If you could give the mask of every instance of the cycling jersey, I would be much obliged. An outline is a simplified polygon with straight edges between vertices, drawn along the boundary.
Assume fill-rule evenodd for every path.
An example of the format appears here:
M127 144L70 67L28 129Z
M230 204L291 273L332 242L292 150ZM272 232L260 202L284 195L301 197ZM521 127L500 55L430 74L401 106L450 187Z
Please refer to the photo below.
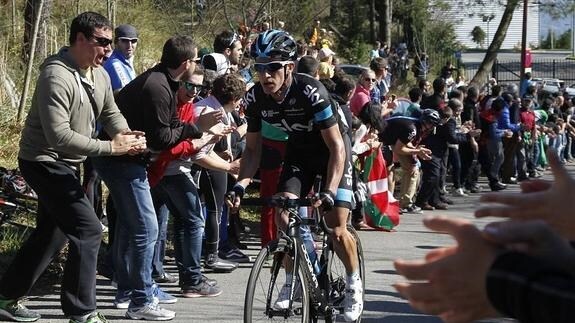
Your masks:
M387 145L395 145L398 139L404 144L412 143L415 145L417 145L421 139L421 135L419 127L419 122L412 118L404 117L393 117L388 119L387 120L387 124L384 131L380 135L380 141Z
M259 82L247 92L244 99L246 106L246 118L248 122L247 132L260 132L262 128L262 120L286 132L289 136L287 145L306 150L316 150L318 146L325 145L319 132L338 123L337 116L331 104L330 96L325 88L320 82L305 74L294 74L291 86L282 102L278 103L268 95L264 93L262 86Z
M325 179L329 155L329 151L321 135L321 130L337 125L341 133L342 128L339 124L338 113L334 109L329 94L323 85L315 79L305 74L294 74L292 83L283 101L279 103L264 92L260 83L253 86L244 96L246 118L248 123L247 132L261 132L264 121L286 132L289 136L287 141L286 154L278 191L283 192L289 192L299 196L306 196L310 190L316 175L322 175ZM344 172L336 193L336 206L351 208L351 175L352 167L349 140L344 140L348 137L343 135L346 154Z

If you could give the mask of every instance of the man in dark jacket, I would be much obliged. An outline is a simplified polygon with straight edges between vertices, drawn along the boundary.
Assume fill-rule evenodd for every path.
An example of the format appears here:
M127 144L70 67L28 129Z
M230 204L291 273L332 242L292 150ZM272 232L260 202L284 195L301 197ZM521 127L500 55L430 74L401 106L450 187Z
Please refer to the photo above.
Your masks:
M480 188L478 184L479 170L477 146L473 138L468 142L460 144L459 149L461 160L461 175L460 180L466 190L472 193L476 193L480 192ZM480 120L477 106L479 97L479 93L477 87L469 87L467 91L467 95L463 103L463 110L461 114L461 123L468 126L471 129L480 129Z
M189 69L194 69L197 56L197 48L190 36L174 36L165 43L160 63L139 76L120 91L117 101L119 107L132 129L145 131L151 153L133 158L97 158L93 160L94 166L108 187L118 213L116 232L116 239L113 246L115 259L114 264L117 277L118 289L115 302L119 304L130 300L126 316L132 319L159 320L171 320L176 313L160 308L154 300L160 290L153 283L151 270L154 247L158 234L158 225L147 177L146 167L149 160L161 151L189 138L198 138L221 119L222 112L205 114L194 124L180 122L176 113L176 94L181 76ZM168 296L165 301L173 303L178 299Z

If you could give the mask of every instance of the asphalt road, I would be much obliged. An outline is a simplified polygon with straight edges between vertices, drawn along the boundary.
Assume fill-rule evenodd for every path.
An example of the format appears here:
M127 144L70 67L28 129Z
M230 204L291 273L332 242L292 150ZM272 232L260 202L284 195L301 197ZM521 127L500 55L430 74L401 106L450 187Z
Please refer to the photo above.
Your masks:
M441 322L438 318L419 313L411 308L407 302L398 295L390 285L402 279L393 269L392 262L396 258L413 259L420 258L431 249L452 243L452 239L448 235L431 232L422 226L422 215L403 215L396 232L390 233L370 231L361 231L360 235L363 245L367 272L365 296L365 308L362 322L403 323L432 323ZM212 278L216 278L223 289L223 294L215 298L179 299L177 304L164 306L178 313L174 322L241 322L245 289L252 264L244 264L231 274L215 274L205 273ZM66 322L60 309L58 286L52 293L31 298L27 303L30 308L39 311L43 317L40 322ZM99 277L97 289L98 308L109 320L125 322L131 321L124 319L125 310L116 310L112 303L115 293L108 280ZM478 205L478 194L463 198L454 198L456 203L447 211L433 211L426 214L439 214L470 219L480 226L486 225L491 219L473 219L472 212ZM256 241L248 241L250 248L247 253L253 257L258 253ZM162 285L165 291L178 295L179 291L177 285ZM515 322L509 319L494 319L482 322ZM168 263L167 268L169 272L175 273L174 263ZM517 190L516 184L511 190Z

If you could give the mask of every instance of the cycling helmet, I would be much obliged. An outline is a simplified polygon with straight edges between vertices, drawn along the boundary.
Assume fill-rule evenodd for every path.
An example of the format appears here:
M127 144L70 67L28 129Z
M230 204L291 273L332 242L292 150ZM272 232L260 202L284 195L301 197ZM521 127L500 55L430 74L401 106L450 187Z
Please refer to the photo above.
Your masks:
M424 109L420 117L420 121L425 122L431 123L435 126L439 125L441 120L439 113L439 112L433 109Z
M260 33L251 45L250 54L253 59L260 57L269 58L273 56L278 56L285 60L295 60L297 57L297 46L295 41L287 32L276 30L267 30L266 32Z

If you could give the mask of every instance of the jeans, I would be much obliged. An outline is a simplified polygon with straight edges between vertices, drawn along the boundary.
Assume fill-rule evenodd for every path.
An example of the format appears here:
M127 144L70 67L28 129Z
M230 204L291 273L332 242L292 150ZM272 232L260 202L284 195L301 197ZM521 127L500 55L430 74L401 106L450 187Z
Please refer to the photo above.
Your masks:
M153 193L155 202L160 202L156 207L161 207L161 202L166 204L173 217L174 229L174 245L176 261L179 273L181 286L193 286L201 283L201 258L202 240L205 224L198 192L189 172L176 175L166 176L153 188Z
M493 139L489 139L487 146L489 157L490 164L489 169L487 176L491 185L492 184L499 182L499 173L504 160L503 151L503 144L501 138L497 138Z
M158 205L154 199L154 204L156 212L158 223L158 235L156 243L154 247L154 253L152 263L152 277L158 277L164 274L163 262L165 257L165 249L167 237L167 231L169 211L166 205L162 203L158 203Z
M100 157L92 159L94 166L108 187L117 213L115 239L113 248L116 279L118 283L118 294L131 292L131 300L130 307L138 308L153 302L152 289L153 281L151 276L154 248L158 235L158 224L149 185L145 166L137 163L121 160L114 157Z

